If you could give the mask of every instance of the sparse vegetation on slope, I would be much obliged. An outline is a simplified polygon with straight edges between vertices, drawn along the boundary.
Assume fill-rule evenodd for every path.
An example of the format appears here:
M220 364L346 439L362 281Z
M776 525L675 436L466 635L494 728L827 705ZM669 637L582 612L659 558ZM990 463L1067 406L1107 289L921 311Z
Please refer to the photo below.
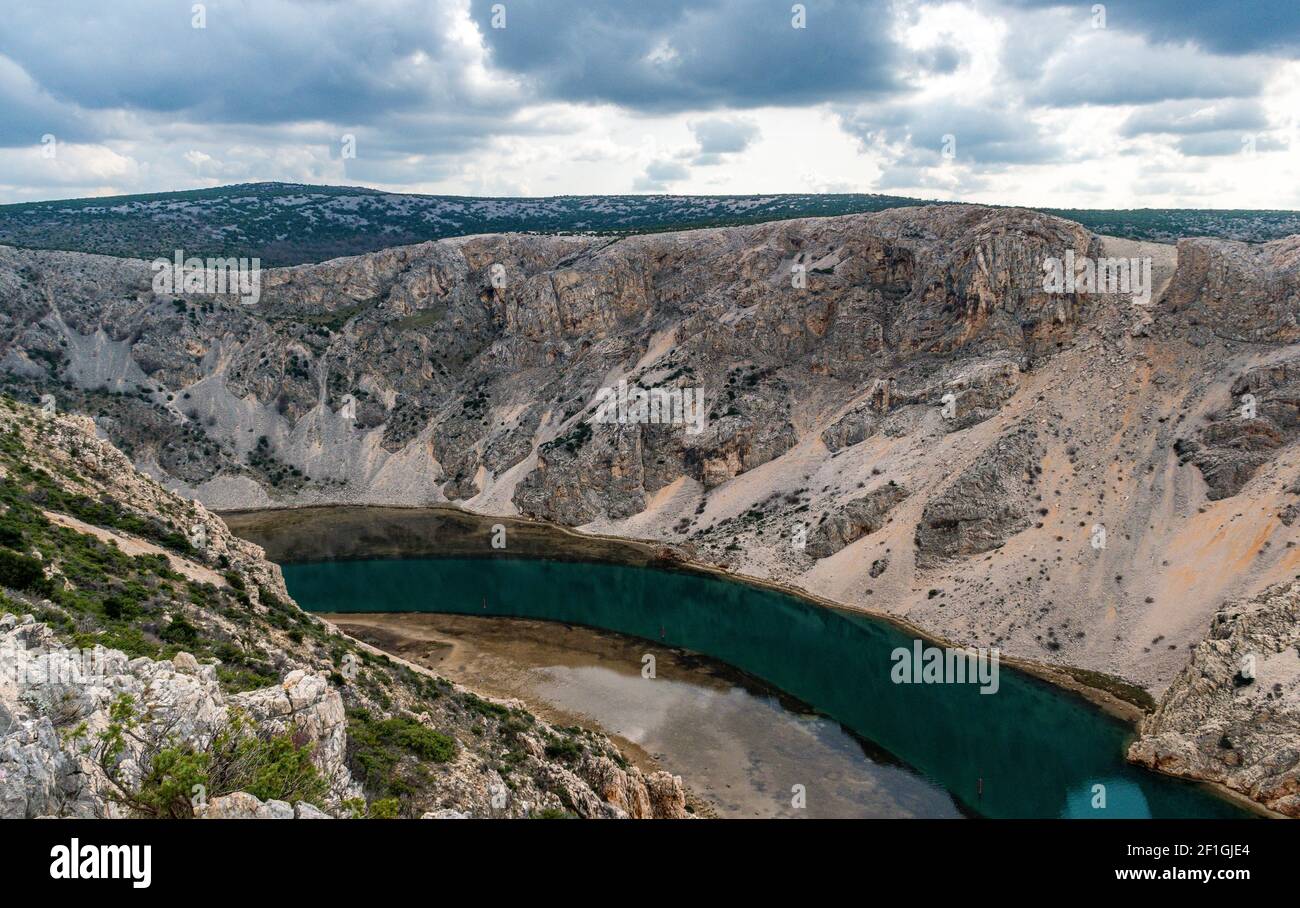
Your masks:
M621 759L605 738L581 735L584 762L572 760L574 731L552 729L518 706L495 704L363 646L300 609L290 600L278 571L255 546L231 536L221 521L201 506L172 495L134 471L125 456L97 438L85 417L51 417L0 396L0 615L0 635L34 658L47 651L63 661L94 652L123 675L105 688L52 688L42 679L6 708L18 718L10 737L61 729L62 751L46 754L53 764L99 780L94 792L31 794L21 766L0 771L0 811L172 817L193 816L195 785L210 805L228 797L324 806L338 815L417 817L441 810L474 815L527 816L537 810L570 811L582 816L620 816L582 777ZM565 747L563 760L546 755L557 740ZM337 703L337 733L330 726L330 702ZM680 805L660 803L658 813L680 811ZM135 691L141 671L149 681ZM626 784L644 785L636 774Z

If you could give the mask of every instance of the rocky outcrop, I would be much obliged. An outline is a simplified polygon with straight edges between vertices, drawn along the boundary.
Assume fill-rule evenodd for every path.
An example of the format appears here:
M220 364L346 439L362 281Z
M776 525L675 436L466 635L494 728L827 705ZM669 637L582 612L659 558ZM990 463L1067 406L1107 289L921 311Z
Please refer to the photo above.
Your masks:
M1165 296L1166 303L1171 310L1223 337L1244 341L1290 343L1300 338L1300 237L1293 236L1261 244L1206 238L1181 239L1178 243L1178 266Z
M934 566L950 558L962 558L1000 547L1009 537L1029 527L1041 455L1041 447L1033 431L1017 429L1003 436L973 464L926 504L916 529L917 565L923 567Z
M289 673L280 685L237 694L230 698L231 707L241 710L250 716L263 734L281 734L310 741L315 760L331 791L351 797L360 796L360 788L353 783L346 764L347 748L347 722L343 700L324 675L295 670Z
M945 420L945 427L949 432L965 429L991 418L1017 391L1021 378L1021 370L1015 362L1002 359L989 359L970 364L928 395L932 398L940 391L937 403Z
M683 819L687 817L685 791L680 777L661 771L645 776L635 766L621 767L607 756L597 756L586 761L580 771L604 801L618 809L631 818Z
M1194 436L1180 440L1176 448L1181 458L1199 468L1209 488L1208 498L1216 500L1236 495L1262 465L1273 459L1279 449L1300 436L1300 356L1250 369L1232 384L1230 405L1214 412Z
M1022 373L1016 362L999 356L960 359L944 366L937 382L930 375L920 375L903 385L893 379L877 379L862 399L855 403L821 432L820 439L833 453L860 443L881 431L897 433L900 429L887 418L889 414L902 408L921 406L937 410L941 415L945 429L950 432L960 431L991 418L1018 390Z
M827 449L834 452L859 444L876 433L879 425L879 418L871 406L858 406L836 419L833 423L820 433L820 439Z
M1173 775L1219 783L1283 814L1300 818L1300 583L1291 583L1251 600L1230 603L1218 612L1204 640L1195 647L1190 662L1161 699L1155 711L1142 722L1140 738L1129 749L1130 760Z
M866 535L876 532L883 526L887 516L894 506L907 497L908 491L893 481L889 481L865 495L850 501L835 511L822 515L808 536L805 551L813 558L825 558Z
M295 804L273 799L263 801L246 792L238 792L213 798L195 808L195 819L332 819L333 817L313 805L300 801Z
M130 816L118 789L138 787L153 742L202 748L230 722L232 711L242 712L263 733L287 733L311 752L313 763L329 782L333 803L361 794L345 765L346 728L342 698L321 676L295 671L280 686L226 697L219 686L214 665L199 666L187 653L170 660L132 659L122 652L101 647L81 651L59 644L49 626L8 614L0 623L0 817L72 816L77 817ZM114 721L112 708L123 696L131 699L138 722L106 768L97 752L100 739ZM214 817L224 808L213 805Z

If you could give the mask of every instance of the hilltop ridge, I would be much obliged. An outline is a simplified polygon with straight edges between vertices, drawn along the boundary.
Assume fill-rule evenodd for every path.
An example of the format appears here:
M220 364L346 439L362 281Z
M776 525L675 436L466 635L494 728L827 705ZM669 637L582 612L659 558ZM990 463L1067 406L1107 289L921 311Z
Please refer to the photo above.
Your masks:
M309 263L455 236L511 232L629 234L740 225L787 219L876 212L893 208L956 203L868 193L802 193L700 196L682 195L624 195L505 198L396 193L362 187L262 182L171 192L0 205L0 244L148 259L172 257L177 250L203 257L232 256L259 257L266 267ZM1138 240L1172 242L1183 237L1206 236L1263 242L1300 232L1300 211L1180 209L1092 210L1042 208L1044 212L1077 221L1095 232Z

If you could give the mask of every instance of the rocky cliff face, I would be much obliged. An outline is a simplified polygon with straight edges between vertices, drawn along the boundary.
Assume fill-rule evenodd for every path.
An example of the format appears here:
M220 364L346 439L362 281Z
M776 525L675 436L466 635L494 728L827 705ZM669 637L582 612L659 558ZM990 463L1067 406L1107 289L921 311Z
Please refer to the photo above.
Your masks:
M931 567L957 557L964 558L1001 547L1007 539L1028 527L1034 500L1041 500L1041 495L1035 495L1043 452L1033 431L1018 429L1004 435L979 458L926 504L916 529L916 559L918 567Z
M1300 818L1300 694L1300 582L1269 590L1253 600L1228 603L1215 616L1205 639L1196 645L1191 660L1171 686L1155 711L1143 722L1141 737L1130 747L1131 760L1180 776L1216 781L1283 814Z
M15 384L56 390L69 404L94 413L103 430L158 476L218 507L292 501L431 501L484 499L580 524L600 515L629 516L680 475L711 488L782 455L863 385L883 379L914 395L936 368L996 351L1027 363L1053 349L1077 321L1080 298L1050 298L1039 290L1043 258L1092 250L1097 241L1076 225L1040 214L938 209L621 239L494 236L445 241L264 273L261 304L249 308L219 296L154 294L147 263L72 254L0 250L0 289L7 303L0 327L0 364ZM646 387L701 388L708 406L707 431L692 435L644 424L608 424L587 432L597 391L621 378ZM961 406L963 418L992 411L974 397ZM596 484L574 489L577 475ZM953 390L969 391L955 373Z
M133 805L119 794L139 789L150 764L149 742L170 739L176 746L203 749L238 711L264 733L293 735L302 747L308 748L327 788L322 802L337 810L343 801L363 794L346 766L347 726L343 699L324 677L299 670L289 673L281 685L226 696L219 683L216 664L202 664L184 651L168 661L129 657L121 651L97 647L88 652L60 644L54 631L29 615L0 617L0 662L6 677L0 684L0 817L131 817ZM124 737L124 748L107 768L97 759L99 742L113 725L113 704L125 696L138 705L140 726ZM271 801L289 817L323 811L313 805ZM203 792L185 792L198 800L196 811L201 815L209 806Z
M517 703L491 702L366 647L297 608L285 590L280 572L256 546L231 536L222 521L198 503L178 498L139 473L84 417L49 416L0 397L0 817L75 816L321 817L326 816L485 816L684 817L686 796L680 779L661 772L647 777L625 763L607 739L581 730L551 728Z
M1180 441L1176 449L1184 458L1199 468L1208 486L1208 496L1212 501L1238 494L1260 467L1274 459L1281 449L1300 436L1300 358L1289 356L1251 369L1233 381L1229 403L1210 415L1204 425L1193 435Z
M1200 238L1171 246L1102 238L1069 221L1021 210L950 206L625 238L473 236L266 272L258 306L218 296L154 294L146 262L0 249L0 375L13 394L92 414L99 430L166 486L219 508L315 503L454 503L485 514L525 514L605 533L644 538L735 572L780 580L847 604L887 609L954 641L1123 676L1158 697L1173 683L1222 601L1252 596L1297 574L1295 516L1300 510L1291 353L1300 296L1295 237L1256 246ZM1149 306L1118 292L1045 292L1045 263L1068 256L1092 261L1111 256L1151 258L1155 287ZM703 396L702 422L656 420L634 408L602 413L603 390L620 387ZM908 493L889 502L873 498L886 486ZM790 544L802 527L810 545Z
M864 536L881 529L894 506L907 497L907 491L890 480L862 497L851 500L841 508L823 515L810 534L806 546L807 554L819 559L835 553Z
M1291 236L1266 243L1256 244L1199 238L1182 240L1178 243L1178 269L1169 287L1167 302L1170 308L1186 314L1192 323L1202 325L1219 335L1231 339L1290 343L1300 339L1300 323L1297 319L1295 290L1300 279L1300 236Z

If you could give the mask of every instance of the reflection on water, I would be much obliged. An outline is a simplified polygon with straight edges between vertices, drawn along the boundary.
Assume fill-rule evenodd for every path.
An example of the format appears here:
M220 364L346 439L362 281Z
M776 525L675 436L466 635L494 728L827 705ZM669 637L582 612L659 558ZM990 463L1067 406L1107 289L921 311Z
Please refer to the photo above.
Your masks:
M526 560L461 558L341 561L285 565L284 572L291 593L305 609L334 612L433 612L538 618L602 628L706 655L735 667L810 705L901 761L971 811L991 817L1208 817L1244 815L1240 810L1203 789L1130 766L1122 757L1131 729L1076 698L1004 666L997 695L983 695L975 685L891 683L891 650L912 643L898 628L863 615L830 609L778 592L706 576L623 565ZM1104 785L1104 806L1092 807L1097 785ZM716 727L711 715L695 733Z
M420 662L469 687L496 695L521 698L553 723L599 727L644 769L665 769L683 776L689 787L721 817L891 817L960 815L948 794L904 767L870 759L862 745L833 721L818 716L718 663L624 636L554 622L430 614L326 615L349 633L410 660ZM644 656L654 656L654 679L643 677ZM805 808L793 807L795 785L803 785Z

